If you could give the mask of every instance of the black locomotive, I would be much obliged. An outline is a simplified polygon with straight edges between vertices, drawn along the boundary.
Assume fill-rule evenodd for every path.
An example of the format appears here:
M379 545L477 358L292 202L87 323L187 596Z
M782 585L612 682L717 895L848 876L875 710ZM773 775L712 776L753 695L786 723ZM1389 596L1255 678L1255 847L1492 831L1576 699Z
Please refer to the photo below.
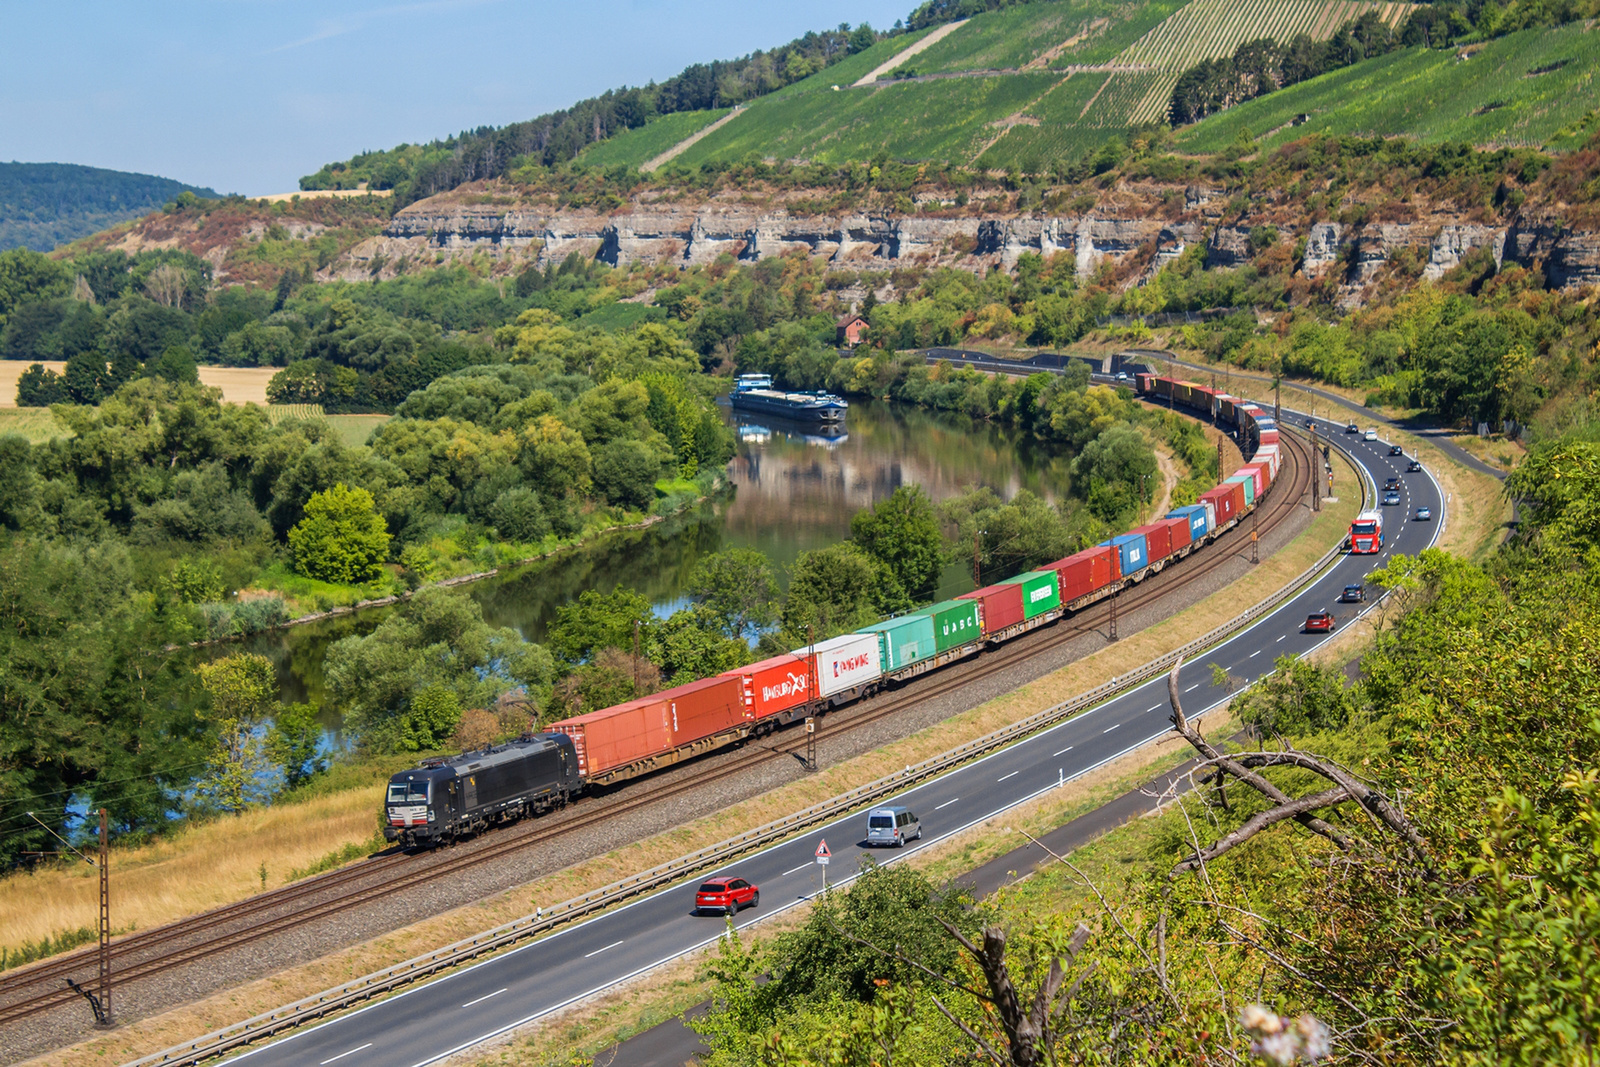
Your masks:
M483 750L426 760L416 768L393 775L387 793L385 838L408 847L440 843L562 805L583 787L573 742L567 735L539 733Z

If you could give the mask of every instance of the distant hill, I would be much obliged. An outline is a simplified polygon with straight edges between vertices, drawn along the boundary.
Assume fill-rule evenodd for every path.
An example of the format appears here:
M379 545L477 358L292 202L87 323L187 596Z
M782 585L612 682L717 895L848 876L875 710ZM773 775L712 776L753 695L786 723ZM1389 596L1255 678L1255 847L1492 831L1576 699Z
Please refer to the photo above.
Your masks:
M185 192L210 199L219 197L215 191L155 176L61 163L10 163L0 163L0 250L23 246L43 252L154 210Z

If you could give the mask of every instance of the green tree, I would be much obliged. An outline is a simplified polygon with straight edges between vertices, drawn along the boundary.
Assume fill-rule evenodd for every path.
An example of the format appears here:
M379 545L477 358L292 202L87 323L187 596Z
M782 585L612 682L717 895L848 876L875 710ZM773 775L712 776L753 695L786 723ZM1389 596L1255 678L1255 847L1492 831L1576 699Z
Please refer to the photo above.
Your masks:
M381 565L387 557L390 536L383 518L376 511L372 494L366 490L339 483L328 490L313 494L305 507L305 517L289 532L288 540L296 571L308 577L335 583L361 584L377 580L383 574Z
M781 614L784 647L797 647L813 636L820 640L853 630L876 620L882 615L911 606L903 590L883 565L867 555L857 545L848 542L800 554L790 571L790 581Z
M920 486L900 486L887 498L872 508L858 512L851 521L851 539L870 556L883 564L908 594L917 599L930 599L945 562L943 539L931 500Z
M548 646L569 664L583 663L604 648L632 650L637 636L641 651L652 637L657 621L648 599L635 591L618 585L609 594L587 589L575 601L558 607L547 633Z
M319 717L319 708L313 704L295 703L279 708L266 739L266 747L268 755L283 768L286 788L294 788L325 770L329 762L320 753L323 730Z
M265 799L261 780L268 768L263 733L264 725L277 709L277 675L271 661L260 655L245 653L198 665L196 672L209 699L206 717L215 734L215 746L203 787L211 802L223 811L240 812L251 802Z
M698 600L705 619L727 636L743 640L753 637L775 621L778 587L771 561L757 550L734 548L701 558L690 577L686 591Z
M19 375L16 400L19 407L44 407L68 401L68 393L61 377L41 364L33 363Z
M662 474L662 458L650 445L638 440L615 440L603 445L594 452L593 477L595 487L610 503L638 510L647 509L655 499L655 482Z
M649 658L659 667L668 687L684 684L734 669L750 661L750 651L747 642L720 633L718 622L703 606L697 604L674 613L654 628L648 648Z

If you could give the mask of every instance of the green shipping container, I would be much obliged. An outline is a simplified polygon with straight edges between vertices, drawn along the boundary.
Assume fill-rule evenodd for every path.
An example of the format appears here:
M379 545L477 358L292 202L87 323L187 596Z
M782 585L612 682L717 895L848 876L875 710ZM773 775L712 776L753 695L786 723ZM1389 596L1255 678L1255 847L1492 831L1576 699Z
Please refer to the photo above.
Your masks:
M1022 574L1005 580L1007 584L1019 584L1023 586L1023 599L1024 619L1028 621L1045 612L1058 608L1060 604L1058 574L1054 571L1037 571Z
M923 610L919 614L932 620L937 651L942 652L980 639L982 635L979 623L977 602L972 600L948 600Z
M933 620L925 614L898 617L861 628L858 633L874 633L879 636L882 667L886 674L936 654L936 645Z
M1236 475L1225 480L1225 484L1242 484L1245 497L1246 506L1253 504L1255 499L1254 478L1248 475Z

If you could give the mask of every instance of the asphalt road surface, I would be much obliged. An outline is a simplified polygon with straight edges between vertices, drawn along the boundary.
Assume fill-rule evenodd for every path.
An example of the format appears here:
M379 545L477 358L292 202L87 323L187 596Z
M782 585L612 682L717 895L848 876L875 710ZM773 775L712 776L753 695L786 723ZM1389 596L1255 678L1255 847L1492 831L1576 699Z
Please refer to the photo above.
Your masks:
M573 1003L717 939L725 928L722 918L693 915L692 900L697 878L381 1002L234 1057L258 1067L281 1064L296 1067L402 1067L432 1063ZM911 853L1053 789L1168 732L1167 682L1164 676L1043 732L883 802L909 805L921 818L925 839L902 850L875 853L878 860ZM1391 473L1402 476L1401 504L1384 508L1386 544L1380 555L1343 556L1318 579L1254 626L1201 655L1181 671L1180 690L1191 717L1227 700L1227 692L1212 685L1212 663L1249 682L1270 671L1278 654L1306 654L1329 638L1302 632L1308 612L1327 610L1335 614L1336 632L1374 604L1339 604L1340 592L1397 553L1416 554L1433 543L1443 510L1439 487L1428 473L1404 474L1408 456L1390 457L1388 443L1359 441L1353 434L1344 441L1369 479L1369 498ZM864 809L719 870L749 879L761 888L760 905L739 914L738 928L803 903L823 888L824 869L814 862L814 851L825 838L833 856L826 876L834 885L852 878L866 854ZM1411 521L1417 506L1432 508L1434 521ZM1286 421L1304 426L1305 418L1285 412Z

